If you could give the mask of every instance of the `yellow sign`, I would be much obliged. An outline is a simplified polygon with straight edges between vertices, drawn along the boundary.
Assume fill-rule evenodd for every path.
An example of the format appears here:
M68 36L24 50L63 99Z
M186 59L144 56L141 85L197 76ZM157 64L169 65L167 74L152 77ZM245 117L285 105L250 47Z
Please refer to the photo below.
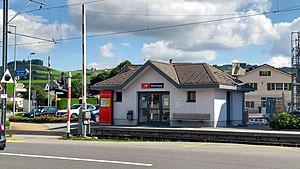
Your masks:
M60 98L56 98L56 101L60 101L62 99Z
M110 98L101 98L101 107L110 107Z

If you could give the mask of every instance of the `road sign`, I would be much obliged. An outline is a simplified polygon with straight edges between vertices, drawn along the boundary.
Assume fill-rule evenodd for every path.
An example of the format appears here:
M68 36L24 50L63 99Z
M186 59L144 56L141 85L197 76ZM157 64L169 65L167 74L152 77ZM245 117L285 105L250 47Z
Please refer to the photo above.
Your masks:
M1 80L2 83L14 83L13 80L13 79L8 69L7 68Z
M56 94L64 94L64 92L56 92Z
M28 73L28 71L24 69L25 70L16 70L15 72L15 76L26 76Z
M0 93L3 89L3 87L0 83Z
M7 98L7 94L1 94L1 98Z

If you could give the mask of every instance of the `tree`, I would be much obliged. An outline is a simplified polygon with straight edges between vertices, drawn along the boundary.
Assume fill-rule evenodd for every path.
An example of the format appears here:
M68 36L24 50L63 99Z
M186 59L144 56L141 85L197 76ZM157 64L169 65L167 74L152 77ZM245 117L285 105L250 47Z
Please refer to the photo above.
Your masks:
M31 100L32 98L32 91L35 90L36 92L36 97L37 105L46 105L47 103L47 92L41 87L33 85L32 87L31 85ZM28 87L26 88L27 90L24 94L23 97L24 99L28 99Z
M110 71L111 72L104 71L95 76L91 77L90 83L91 83L92 86L94 84L110 78L113 77L119 73L125 66L130 65L131 65L131 62L127 60L123 62L122 62Z
M76 81L72 82L71 93L72 98L77 98L81 97L82 91L82 84L81 80L74 80Z

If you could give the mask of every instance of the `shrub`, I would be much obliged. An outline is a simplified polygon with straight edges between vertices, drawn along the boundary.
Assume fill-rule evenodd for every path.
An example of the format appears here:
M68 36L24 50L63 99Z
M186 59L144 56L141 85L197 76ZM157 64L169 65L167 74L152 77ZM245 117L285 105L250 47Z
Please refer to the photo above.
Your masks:
M43 116L32 118L17 116L10 116L9 119L10 122L26 122L43 123L54 123L67 122L67 118L65 117L46 116ZM78 121L78 117L74 117L76 118L71 118L71 121Z
M9 128L10 127L10 123L7 119L6 121L6 128Z
M23 116L24 113L22 112L20 113L16 113L15 116Z
M300 127L300 117L298 116L293 115L288 113L281 113L274 115L274 119L269 122L271 128L276 129L299 129Z

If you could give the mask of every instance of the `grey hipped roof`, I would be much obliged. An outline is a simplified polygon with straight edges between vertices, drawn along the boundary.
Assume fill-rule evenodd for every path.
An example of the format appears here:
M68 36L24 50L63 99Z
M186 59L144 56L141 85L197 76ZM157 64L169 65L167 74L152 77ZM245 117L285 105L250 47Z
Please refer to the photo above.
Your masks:
M205 63L167 63L149 60L143 66L137 65L131 65L125 68L117 75L111 78L95 84L90 89L97 90L108 89L112 90L116 90L124 88L127 85L136 77L146 69L150 67L161 75L167 80L171 83L178 88L220 88L220 85L232 86L237 88L243 83L234 77L220 70Z

